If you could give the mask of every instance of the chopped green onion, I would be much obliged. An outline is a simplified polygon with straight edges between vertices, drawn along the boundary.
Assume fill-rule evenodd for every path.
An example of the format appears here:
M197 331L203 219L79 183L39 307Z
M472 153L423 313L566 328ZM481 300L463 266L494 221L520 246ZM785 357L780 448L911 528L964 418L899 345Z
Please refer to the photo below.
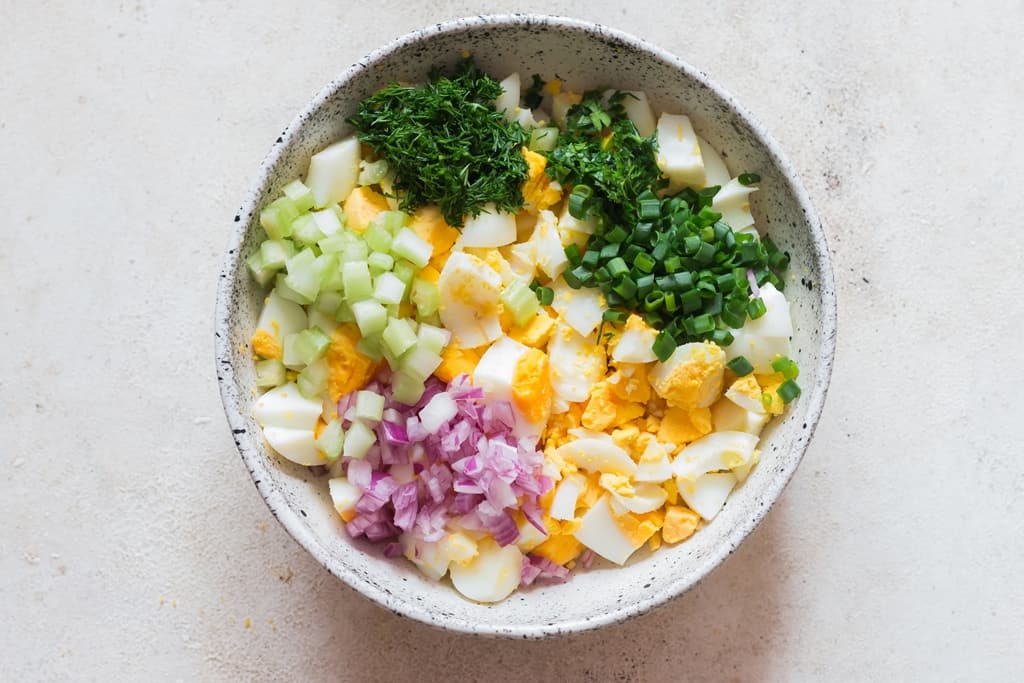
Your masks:
M596 249L588 249L584 254L581 260L580 264L592 270L597 267L600 261L600 251Z
M675 350L677 346L675 339L667 331L663 330L657 334L652 349L659 361L664 362L670 357Z
M660 219L661 211L661 202L656 198L645 198L638 201L639 215L640 219L644 221Z
M799 369L796 362L787 357L783 356L776 359L771 363L772 369L783 374L786 379L796 379L799 375Z
M753 173L741 173L737 178L740 184L744 186L750 186L758 183L762 180L759 174Z
M592 188L586 185L580 184L575 186L569 196L568 205L568 210L571 216L579 220L585 219L593 193Z
M779 396L786 405L795 399L800 396L801 390L798 384L791 379L788 379L778 387L777 392Z
M709 339L719 346L723 347L731 345L735 339L729 330L721 329L716 329L711 332Z
M688 314L696 311L700 309L702 305L702 302L699 290L695 289L691 289L691 290L684 292L680 295L680 302L683 313Z
M752 320L762 317L766 312L766 306L762 298L757 298L750 300L746 308L749 316Z
M570 243L564 250L567 258L572 265L575 266L580 264L582 256L580 251L580 247L575 243Z
M645 253L641 253L636 258L634 262L634 266L644 273L650 273L654 270L656 263L652 257Z
M710 332L715 328L715 324L713 318L710 314L703 314L692 318L694 333L698 335L702 335Z
M753 366L744 356L740 355L735 357L727 363L727 366L736 376L741 377L751 374L754 370Z
M614 278L618 278L628 273L629 269L624 260L620 256L612 259L606 264L609 274Z
M628 300L635 296L637 289L636 283L628 275L624 275L612 289L621 296Z
M546 306L553 304L554 295L553 288L541 286L536 289L536 295L538 300L541 305Z
M602 316L602 320L616 324L624 324L628 318L628 313L623 311L613 310L604 310Z
M614 229L605 234L605 239L611 243L619 243L624 241L630 234L620 226L616 226Z

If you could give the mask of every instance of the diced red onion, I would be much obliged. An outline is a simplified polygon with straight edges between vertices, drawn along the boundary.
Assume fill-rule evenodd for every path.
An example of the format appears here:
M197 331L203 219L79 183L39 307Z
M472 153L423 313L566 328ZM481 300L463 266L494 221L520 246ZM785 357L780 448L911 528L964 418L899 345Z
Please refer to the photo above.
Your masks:
M399 446L409 446L409 436L404 427L396 422L386 422L381 422L384 429L384 435L387 441Z
M760 294L759 288L755 274L753 270L748 268L746 272L746 276L749 284L751 293L754 298L758 298Z

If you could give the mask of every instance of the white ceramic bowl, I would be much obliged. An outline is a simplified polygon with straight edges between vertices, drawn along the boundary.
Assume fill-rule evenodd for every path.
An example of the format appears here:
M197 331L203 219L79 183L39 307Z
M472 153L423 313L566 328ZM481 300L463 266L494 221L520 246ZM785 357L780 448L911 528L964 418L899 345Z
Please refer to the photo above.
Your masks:
M522 15L467 18L415 31L352 65L320 92L277 139L234 220L219 287L216 314L217 373L227 417L241 456L272 512L296 540L335 575L367 597L398 614L455 631L519 637L538 637L588 629L634 617L686 591L726 558L761 520L792 476L808 444L823 406L834 354L836 314L832 272L823 232L796 174L761 125L707 75L665 51L618 31L571 19ZM763 433L761 462L712 523L678 546L638 552L625 568L596 563L590 570L576 572L568 583L525 588L497 605L479 605L460 597L450 585L426 579L408 562L383 558L377 546L347 538L330 501L324 480L271 454L250 414L255 388L250 341L264 294L249 278L243 261L264 237L258 223L259 208L276 196L286 182L303 174L312 153L349 132L345 121L359 101L393 80L423 81L432 65L454 63L468 49L484 70L500 79L511 72L559 76L574 89L602 86L645 90L657 111L688 112L698 132L721 152L732 172L753 171L762 175L761 190L753 195L753 211L759 228L790 253L792 280L786 290L794 320L793 350L801 368L802 397Z

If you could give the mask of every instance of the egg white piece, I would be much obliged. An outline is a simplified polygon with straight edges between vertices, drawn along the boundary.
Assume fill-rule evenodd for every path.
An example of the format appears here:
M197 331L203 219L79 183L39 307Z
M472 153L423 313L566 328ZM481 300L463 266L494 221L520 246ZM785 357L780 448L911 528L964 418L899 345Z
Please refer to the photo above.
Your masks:
M273 289L267 298L256 325L256 329L265 332L275 338L281 344L285 336L302 331L308 327L307 316L302 306L279 295L276 289Z
M756 373L772 373L771 362L779 356L791 356L791 346L789 338L793 335L793 330L789 304L782 292L778 291L771 283L766 283L760 290L760 296L766 307L766 313L756 320L748 320L742 328L731 330L735 341L724 350L729 359L742 355L751 363Z
M553 334L549 347L549 355L552 387L556 398L566 402L580 402L587 399L594 384L604 376L606 364L603 352L598 348L595 335L582 336L569 326L560 323Z
M680 481L677 486L681 496L688 506L708 521L712 520L722 508L737 482L735 475L729 472L709 473L692 482L686 481Z
M360 160L360 144L355 136L351 136L329 146L311 157L305 184L309 187L313 196L315 208L321 208L342 201L352 192L358 179Z
M520 96L521 88L521 80L518 72L513 72L499 83L502 89L502 94L497 97L494 103L495 109L500 112L504 112L508 120L514 120L519 111Z
M724 397L711 406L711 417L714 431L739 431L757 435L761 432L770 417L765 412L757 413L741 407Z
M408 559L425 575L436 581L441 579L448 571L450 560L441 550L440 542L428 542L404 532L398 539L403 551L404 556Z
M473 372L473 384L483 390L489 399L507 401L511 402L516 424L512 432L519 438L533 437L538 438L546 423L548 411L544 411L541 421L532 422L513 401L513 386L517 366L524 354L529 352L530 348L508 337L502 336L482 355Z
M653 483L638 483L633 486L634 496L625 496L615 491L610 491L613 501L627 511L639 514L643 514L660 508L665 502L667 498L667 493L660 485Z
M647 137L654 133L656 128L656 123L653 111L645 93L641 91L623 91L628 94L621 102L627 117L633 122L641 136ZM610 96L615 91L607 91L605 96Z
M580 98L569 91L563 91L552 96L552 118L560 128L565 129L566 119L568 111L575 103L579 102Z
M453 334L458 345L465 348L474 348L488 343L502 335L499 316L501 277L496 271L479 258L463 252L453 252L447 260L438 280L438 289L440 302L439 313L443 325Z
M672 464L673 473L678 480L693 481L708 472L731 469L749 462L753 454L758 441L758 436L745 432L733 431L735 432L713 432L702 437L691 443L679 452Z
M491 539L484 539L478 545L478 554L472 561L465 564L454 563L449 567L452 582L456 589L468 598L480 602L487 603L500 601L513 592L519 585L521 577L523 554L515 544L501 547Z
M763 414L767 413L761 400L760 391L756 397L749 396L738 389L739 381L732 384L725 392L724 397L738 406L753 413Z
M568 262L558 229L557 220L552 212L548 210L540 211L539 217L533 232L527 243L529 257L546 276L551 279L557 278L565 269Z
M705 139L698 135L697 139L700 147L705 169L705 178L706 186L718 186L722 188L730 181L731 177L729 172L722 158L716 149L708 143Z
M633 479L637 482L647 482L660 484L673 478L669 452L675 445L662 444L652 438L646 446L638 464Z
M744 186L735 177L724 184L714 198L712 204L712 209L722 214L722 220L735 230L741 230L754 224L754 220L750 210L749 195L758 189L756 186Z
M518 525L519 532L519 536L515 543L518 548L524 553L528 553L542 543L548 538L548 534L540 531L530 522L524 518L522 522Z
M580 527L574 535L577 540L592 551L608 560L620 565L624 564L639 546L634 544L621 530L614 520L609 503L610 496L606 494L582 517Z
M439 547L439 551L443 559L450 564L465 564L470 562L476 557L478 550L478 545L476 541L464 532L459 531L455 531L450 533L441 540L437 542Z
M577 439L559 447L556 452L560 457L588 471L632 476L636 470L636 465L625 450L612 442L601 439Z
M326 458L320 451L316 444L313 430L282 427L267 426L262 429L264 437L274 450L287 459L299 465L308 466L320 465L326 463Z
M659 362L654 365L649 375L652 386L659 395L664 395L664 390L670 388L679 366L687 364L695 364L701 366L719 365L720 369L707 375L699 388L696 407L708 407L720 394L724 373L724 362L727 354L714 343L694 342L679 346L664 363Z
M552 518L562 520L571 520L575 518L575 511L579 497L586 486L586 478L578 473L573 473L566 476L559 484L551 503L549 513Z
M664 176L670 180L669 192L674 192L685 187L701 188L705 186L705 171L701 148L689 117L685 115L662 114L657 123L657 139L658 143L657 164Z
M328 480L329 493L333 504L337 512L342 513L348 512L354 509L356 504L362 495L362 491L357 487L349 482L346 477L337 477Z
M553 285L554 295L552 306L558 313L562 320L571 327L579 334L586 337L596 330L602 319L603 312L606 308L606 302L604 297L597 288L572 289L562 280Z
M612 350L612 358L616 361L630 363L645 363L657 360L657 356L653 353L653 345L656 338L657 332L637 317L635 321L632 316Z
M516 222L514 214L500 212L492 202L484 206L483 210L479 215L466 217L460 239L461 247L498 247L510 244L516 241Z
M264 427L276 427L312 431L314 430L322 409L322 401L307 399L302 395L295 383L291 382L266 392L256 400L253 410L253 415L257 423Z

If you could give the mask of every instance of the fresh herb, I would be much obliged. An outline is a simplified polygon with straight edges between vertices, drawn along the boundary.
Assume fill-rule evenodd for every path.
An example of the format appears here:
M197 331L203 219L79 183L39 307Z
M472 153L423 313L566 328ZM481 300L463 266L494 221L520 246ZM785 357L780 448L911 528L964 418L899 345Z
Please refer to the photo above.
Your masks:
M427 84L412 86L392 84L361 102L357 114L348 120L356 129L360 140L370 146L378 156L386 160L395 174L394 187L403 210L410 211L428 204L436 204L449 225L462 226L466 215L478 216L487 203L493 203L502 212L516 212L523 204L521 186L527 175L527 165L519 150L528 141L528 134L517 122L508 122L492 103L502 92L501 84L480 71L470 59L459 64L452 78L433 70Z
M532 74L532 84L526 90L523 95L524 102L529 109L537 109L541 105L543 98L543 92L546 82L537 74Z
M759 174L753 173L741 173L737 178L740 184L745 186L749 186L754 185L760 182L761 178Z

